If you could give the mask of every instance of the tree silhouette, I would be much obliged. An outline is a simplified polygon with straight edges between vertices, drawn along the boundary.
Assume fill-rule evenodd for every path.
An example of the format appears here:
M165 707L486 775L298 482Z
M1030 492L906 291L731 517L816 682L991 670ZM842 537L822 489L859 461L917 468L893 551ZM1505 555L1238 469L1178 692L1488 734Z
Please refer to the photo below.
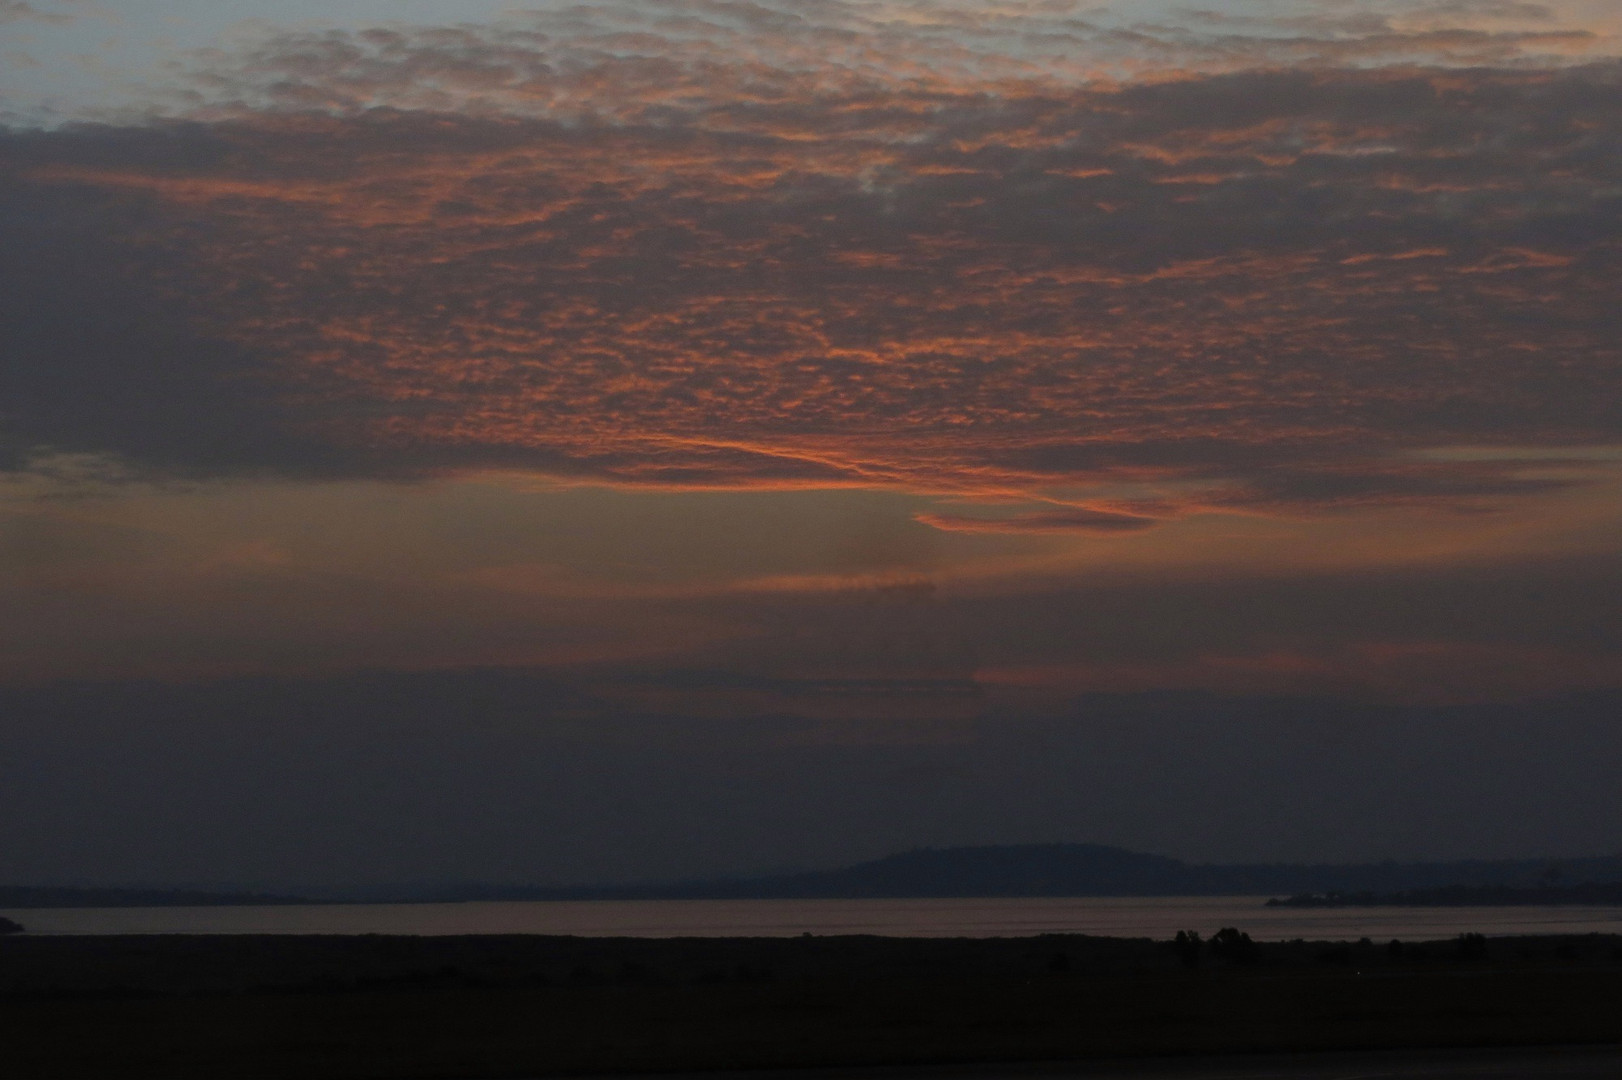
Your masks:
M1197 931L1179 931L1173 942L1173 948L1184 966L1192 968L1198 966L1202 944L1202 940Z
M1260 948L1249 935L1233 927L1224 927L1214 934L1209 943L1209 948L1212 955L1229 963L1240 965L1248 965L1256 963L1260 957Z

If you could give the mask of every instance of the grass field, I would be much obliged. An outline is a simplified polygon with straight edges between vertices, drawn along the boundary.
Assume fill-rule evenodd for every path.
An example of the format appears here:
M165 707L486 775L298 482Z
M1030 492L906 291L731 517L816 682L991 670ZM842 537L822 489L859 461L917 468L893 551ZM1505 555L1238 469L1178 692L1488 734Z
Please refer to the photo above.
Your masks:
M1285 943L1221 954L1178 952L1170 943L1062 936L983 940L848 938L647 940L523 937L227 937L13 938L0 940L0 1038L8 1080L139 1077L415 1078L1004 1061L1416 1047L1622 1043L1622 936L1405 944Z

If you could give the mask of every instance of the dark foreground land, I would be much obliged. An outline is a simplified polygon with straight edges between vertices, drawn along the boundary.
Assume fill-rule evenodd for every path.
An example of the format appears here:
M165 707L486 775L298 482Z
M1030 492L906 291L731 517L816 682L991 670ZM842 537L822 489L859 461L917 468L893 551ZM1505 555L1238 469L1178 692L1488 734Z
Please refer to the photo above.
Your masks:
M0 1072L9 1080L66 1077L486 1078L639 1071L704 1071L935 1064L1092 1062L1071 1075L1132 1075L1140 1058L1151 1076L1175 1056L1189 1059L1167 1076L1602 1076L1622 1058L1564 1049L1519 1072L1398 1072L1396 1067L1319 1072L1252 1068L1233 1055L1442 1048L1617 1046L1622 1043L1622 936L1479 939L1402 946L1304 943L1189 949L1162 942L1060 936L989 940L847 938L646 940L525 937L165 937L0 939ZM997 1075L1039 1075L1011 1066Z
M1521 1049L1365 1051L1298 1054L1240 1055L1206 1058L1161 1058L1081 1061L1065 1063L1011 1063L959 1066L909 1066L886 1068L685 1075L672 1073L670 1080L953 1080L1613 1080L1622 1075L1622 1048L1577 1046Z

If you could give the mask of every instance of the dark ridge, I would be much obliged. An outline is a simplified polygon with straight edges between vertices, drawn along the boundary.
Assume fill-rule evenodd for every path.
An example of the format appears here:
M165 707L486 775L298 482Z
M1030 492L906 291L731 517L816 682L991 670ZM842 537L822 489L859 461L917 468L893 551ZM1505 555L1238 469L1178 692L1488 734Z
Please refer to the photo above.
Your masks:
M605 899L757 899L1273 895L1380 893L1461 886L1524 888L1555 885L1562 880L1622 883L1622 856L1558 860L1548 859L1335 865L1204 865L1092 843L919 849L836 870L729 879L629 885L550 888L475 884L442 891L435 900Z
M150 907L276 905L309 903L307 899L289 896L239 892L216 892L193 890L0 886L0 908Z
M1090 843L919 849L839 869L752 877L620 885L553 887L477 883L381 887L352 890L318 899L244 892L208 892L189 890L0 887L0 908L247 905L325 902L429 902L555 900L965 898L1131 896L1284 896L1303 906L1337 896L1336 903L1373 902L1377 898L1454 889L1533 891L1546 896L1591 895L1583 890L1622 886L1622 857L1333 865L1245 864L1194 864L1171 858ZM1611 903L1615 900L1526 900L1522 903Z
M1585 882L1574 886L1554 886L1523 887L1483 885L1470 886L1462 885L1428 889L1413 889L1387 893L1362 892L1352 893L1307 893L1269 900L1266 906L1308 908L1405 906L1420 907L1441 906L1622 905L1622 883Z

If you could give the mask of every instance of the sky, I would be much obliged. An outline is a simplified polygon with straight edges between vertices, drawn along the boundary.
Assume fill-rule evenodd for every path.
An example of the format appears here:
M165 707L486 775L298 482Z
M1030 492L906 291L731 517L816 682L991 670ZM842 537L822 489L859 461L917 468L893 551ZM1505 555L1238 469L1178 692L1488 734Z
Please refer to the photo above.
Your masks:
M0 738L0 814L13 823L0 878L22 883L345 885L458 880L551 883L661 879L841 864L921 845L1089 840L1204 861L1548 856L1622 852L1622 469L1622 11L1610 0L754 0L504 4L479 0L0 0Z

